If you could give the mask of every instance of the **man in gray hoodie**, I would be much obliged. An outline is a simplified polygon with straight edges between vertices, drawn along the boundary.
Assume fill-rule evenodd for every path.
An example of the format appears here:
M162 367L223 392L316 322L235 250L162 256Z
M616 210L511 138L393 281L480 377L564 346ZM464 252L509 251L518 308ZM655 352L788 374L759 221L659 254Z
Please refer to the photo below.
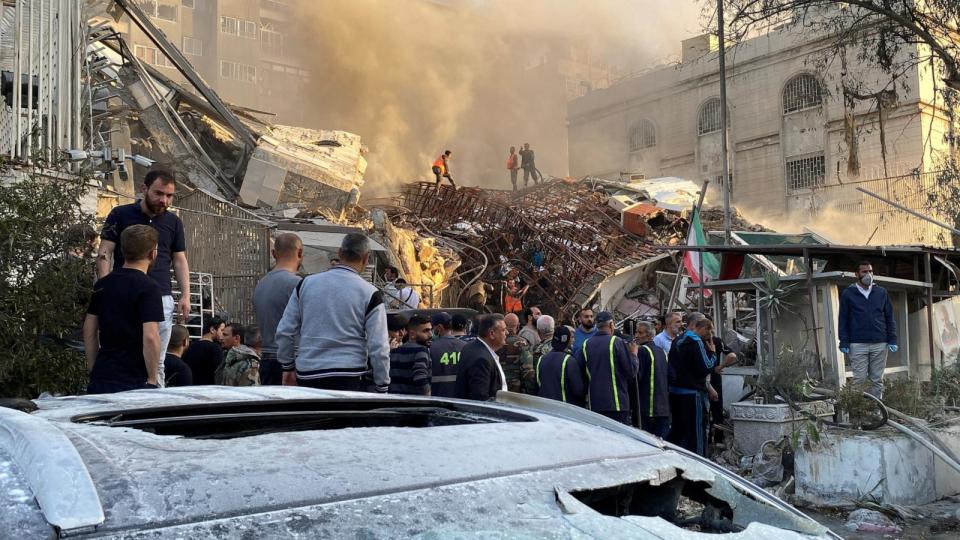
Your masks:
M365 235L357 233L346 234L338 252L339 264L324 272L308 276L302 280L291 296L276 331L277 356L283 370L283 384L335 390L360 390L362 377L370 371L378 392L386 392L390 382L389 374L390 350L385 306L380 291L358 274L366 267L370 255L369 242Z

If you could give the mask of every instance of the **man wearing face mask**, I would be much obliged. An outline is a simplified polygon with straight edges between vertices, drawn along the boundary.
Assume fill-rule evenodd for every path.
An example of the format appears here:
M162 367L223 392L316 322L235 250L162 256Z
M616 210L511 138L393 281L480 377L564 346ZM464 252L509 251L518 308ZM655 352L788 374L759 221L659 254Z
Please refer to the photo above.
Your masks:
M898 349L895 322L892 311L892 307L887 291L874 283L873 267L869 261L858 263L857 276L858 281L845 289L841 295L839 303L839 349L847 356L853 372L853 384L862 386L869 377L870 384L867 392L878 398L882 398L883 386L882 378L886 363L888 352L896 353Z

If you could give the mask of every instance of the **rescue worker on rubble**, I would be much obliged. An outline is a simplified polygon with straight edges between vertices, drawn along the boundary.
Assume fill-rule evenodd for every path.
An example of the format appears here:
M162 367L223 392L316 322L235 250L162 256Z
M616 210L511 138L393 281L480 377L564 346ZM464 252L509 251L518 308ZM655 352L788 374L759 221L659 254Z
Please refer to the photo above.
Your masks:
M520 168L520 163L519 156L516 152L516 148L512 145L509 150L509 154L506 163L506 167L510 172L510 177L513 189L513 191L517 191L518 187L517 186L518 172Z
M688 330L676 339L669 356L670 385L669 390L670 409L672 414L672 425L667 440L690 451L706 457L710 415L709 414L708 379L717 363L717 352L713 336L714 324L708 319L704 318L696 321L692 330Z
M630 404L630 386L635 385L639 367L637 354L638 346L633 342L629 343L614 334L614 318L608 311L601 311L596 318L597 334L584 340L582 345L574 351L585 368L588 384L589 406L590 410L627 425L633 425Z
M508 390L512 392L519 392L531 394L535 393L535 377L532 354L528 342L518 335L519 325L519 318L516 314L510 313L504 316L504 321L507 331L506 343L502 348L496 351L504 373Z
M544 342L551 347L551 351L539 359L536 365L536 380L539 396L564 402L583 407L586 403L587 382L584 378L585 369L580 356L571 354L570 349L574 332L573 328L566 326L560 326L555 329L552 339Z
M452 186L456 189L456 185L450 173L449 159L452 154L451 150L447 150L435 160L432 166L432 171L435 175L436 179L436 189L439 190L442 178L447 178Z
M640 425L643 430L662 438L666 438L670 429L670 411L668 381L668 365L666 352L654 342L654 328L651 323L644 321L638 321L635 338L639 346L638 354L640 366L638 381L638 388L640 415Z

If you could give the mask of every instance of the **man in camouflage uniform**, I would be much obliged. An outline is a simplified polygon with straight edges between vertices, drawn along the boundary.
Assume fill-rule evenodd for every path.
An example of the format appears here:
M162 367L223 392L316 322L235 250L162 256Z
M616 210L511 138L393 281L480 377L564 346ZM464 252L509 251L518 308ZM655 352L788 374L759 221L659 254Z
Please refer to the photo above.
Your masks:
M537 330L541 341L539 345L533 349L533 355L534 367L538 364L541 358L552 351L552 341L555 329L555 320L550 315L541 315L537 321Z
M255 386L260 385L259 369L261 360L259 352L262 344L259 329L255 324L245 328L242 344L231 348L223 362L222 377L222 384L228 386Z
M507 329L506 344L497 352L506 380L508 391L532 394L535 392L535 373L532 353L529 343L517 334L520 326L518 315L511 313L504 317Z

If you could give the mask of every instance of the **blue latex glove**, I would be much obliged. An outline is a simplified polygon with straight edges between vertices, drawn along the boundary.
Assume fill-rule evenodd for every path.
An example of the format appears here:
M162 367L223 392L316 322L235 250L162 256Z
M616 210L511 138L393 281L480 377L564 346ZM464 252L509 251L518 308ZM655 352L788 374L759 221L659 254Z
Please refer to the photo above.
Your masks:
M849 354L850 352L850 348L848 347L840 347L839 350L844 354Z
M893 344L889 344L888 347L889 351L892 353L896 353L898 350L898 345Z

